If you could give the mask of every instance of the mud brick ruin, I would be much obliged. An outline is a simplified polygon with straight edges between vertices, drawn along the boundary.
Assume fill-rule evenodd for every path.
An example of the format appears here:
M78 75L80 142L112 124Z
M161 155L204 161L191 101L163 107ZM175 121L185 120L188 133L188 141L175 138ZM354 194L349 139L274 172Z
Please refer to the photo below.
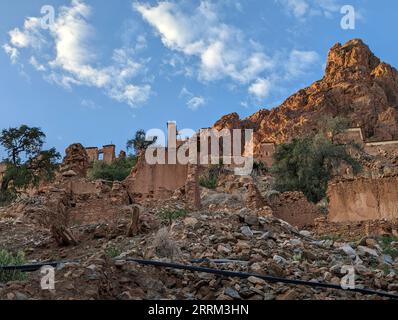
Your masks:
M88 156L89 162L92 163L101 160L107 164L110 164L116 160L116 146L112 144L111 145L107 145L102 147L102 150L97 147L91 147L85 148ZM100 156L102 156L102 159L100 159Z

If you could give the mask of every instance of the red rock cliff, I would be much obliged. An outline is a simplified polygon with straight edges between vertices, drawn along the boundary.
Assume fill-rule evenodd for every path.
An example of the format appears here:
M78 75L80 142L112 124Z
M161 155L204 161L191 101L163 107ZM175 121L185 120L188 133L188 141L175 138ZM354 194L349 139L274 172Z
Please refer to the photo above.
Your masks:
M354 39L343 45L337 43L329 51L324 78L301 90L290 97L280 106L272 110L262 110L241 121L236 113L224 117L215 124L215 128L251 128L255 130L255 142L283 142L298 133L316 128L319 119L325 115L336 116L342 116L350 119L352 126L364 128L365 139L383 140L398 139L398 73L396 69L387 64L380 61L360 39Z

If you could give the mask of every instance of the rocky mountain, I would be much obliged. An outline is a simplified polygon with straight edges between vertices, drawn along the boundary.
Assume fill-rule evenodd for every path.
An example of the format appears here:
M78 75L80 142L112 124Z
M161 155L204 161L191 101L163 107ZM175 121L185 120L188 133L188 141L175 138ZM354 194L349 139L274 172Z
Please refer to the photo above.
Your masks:
M218 129L227 128L251 128L255 130L255 143L270 142L284 142L298 133L308 130L316 129L319 122L325 115L345 117L350 120L353 127L361 127L364 131L365 138L369 140L387 140L398 139L398 73L396 69L378 59L361 39L354 39L343 45L339 43L333 46L329 51L324 78L299 91L290 97L281 105L271 110L261 110L242 121L236 113L225 116L216 123L214 127Z

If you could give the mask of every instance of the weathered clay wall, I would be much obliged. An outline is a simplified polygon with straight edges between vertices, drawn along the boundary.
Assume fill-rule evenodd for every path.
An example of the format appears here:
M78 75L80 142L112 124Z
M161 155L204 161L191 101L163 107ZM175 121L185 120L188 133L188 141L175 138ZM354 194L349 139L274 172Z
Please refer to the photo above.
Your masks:
M185 186L188 176L188 165L174 164L168 164L160 165L162 164L151 165L147 164L144 157L141 156L136 166L133 170L131 175L126 179L125 184L131 197L137 201L148 199L168 199L176 190Z
M108 164L109 164L113 163L116 159L116 149L115 145L106 145L108 146L103 146L102 150L103 156L103 161Z
M301 228L314 225L316 219L320 217L320 212L318 208L307 200L303 193L299 192L287 192L279 195L270 200L270 205L273 211L273 215L278 218L285 221L294 226Z
M88 155L89 161L91 163L97 161L98 161L99 157L99 148L95 147L89 147L91 148L86 148L86 151Z
M398 177L386 177L377 179L359 179L351 181L346 181L330 184L328 189L329 205L329 221L334 222L378 220L384 219L389 220L398 219Z
M107 145L102 147L102 149L96 148L98 147L93 147L85 148L85 150L88 156L88 160L90 164L96 161L99 161L99 156L103 154L103 161L108 164L109 164L113 163L116 159L116 146L114 145ZM121 152L125 155L125 153Z
M265 143L260 146L259 154L255 156L257 161L261 161L266 164L268 168L272 167L273 163L273 156L275 152L276 147L274 143Z

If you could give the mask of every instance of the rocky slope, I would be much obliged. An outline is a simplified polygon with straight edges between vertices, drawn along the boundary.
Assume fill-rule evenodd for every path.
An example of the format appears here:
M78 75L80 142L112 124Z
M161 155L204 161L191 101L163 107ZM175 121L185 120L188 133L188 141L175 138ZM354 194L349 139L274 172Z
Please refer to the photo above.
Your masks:
M272 110L261 110L242 121L236 113L225 116L213 126L218 129L227 128L251 128L255 130L255 143L270 142L283 142L300 132L315 129L323 115L342 116L349 119L353 127L362 127L367 140L387 140L398 139L398 73L396 69L383 62L372 53L368 46L358 39L354 39L343 45L338 43L331 48L329 53L324 78L301 90L290 97L280 106Z

